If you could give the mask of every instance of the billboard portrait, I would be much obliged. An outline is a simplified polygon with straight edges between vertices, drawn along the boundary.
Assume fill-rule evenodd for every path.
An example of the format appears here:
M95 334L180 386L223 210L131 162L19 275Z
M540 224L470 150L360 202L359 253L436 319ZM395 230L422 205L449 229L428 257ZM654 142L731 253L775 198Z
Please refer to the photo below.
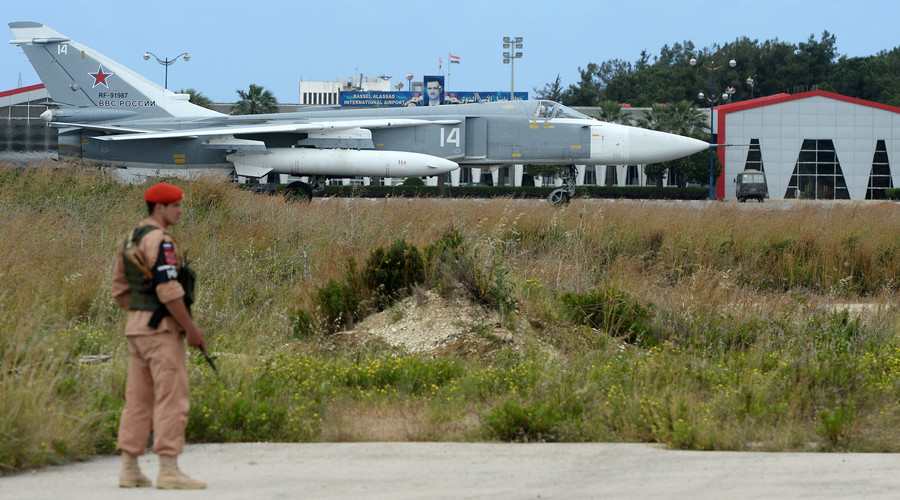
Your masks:
M444 104L444 76L440 75L438 76L424 76L423 79L425 88L424 103L425 106L435 106Z

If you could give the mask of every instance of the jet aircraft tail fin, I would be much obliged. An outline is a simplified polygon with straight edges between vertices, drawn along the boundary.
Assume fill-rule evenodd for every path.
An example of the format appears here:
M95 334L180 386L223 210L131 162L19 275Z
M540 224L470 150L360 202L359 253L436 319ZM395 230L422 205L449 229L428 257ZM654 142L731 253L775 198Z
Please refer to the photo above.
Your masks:
M124 116L153 118L158 117L216 116L221 114L190 103L186 95L173 93L130 69L84 45L78 43L42 24L33 22L13 22L8 24L15 38L9 42L21 47L44 84L52 99L57 103L78 107L93 107L102 108L107 111L98 115L107 117Z

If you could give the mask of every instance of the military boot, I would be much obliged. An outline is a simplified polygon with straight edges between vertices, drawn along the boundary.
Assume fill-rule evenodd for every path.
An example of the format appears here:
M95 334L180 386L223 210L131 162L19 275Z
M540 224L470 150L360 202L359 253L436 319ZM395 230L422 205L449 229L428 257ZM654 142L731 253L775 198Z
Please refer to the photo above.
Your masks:
M179 470L176 456L163 455L159 455L159 464L160 468L156 486L159 489L206 489L206 483L189 477Z
M123 488L146 487L152 486L152 481L142 473L139 467L137 456L132 455L125 451L121 451L122 467L120 473L120 482L119 486Z

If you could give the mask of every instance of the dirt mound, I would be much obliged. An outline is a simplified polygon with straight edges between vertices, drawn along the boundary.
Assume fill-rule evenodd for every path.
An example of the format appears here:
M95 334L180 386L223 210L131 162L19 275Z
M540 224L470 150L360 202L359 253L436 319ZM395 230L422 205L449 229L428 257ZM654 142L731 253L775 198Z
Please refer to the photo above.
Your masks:
M462 354L480 354L500 344L514 342L514 335L505 328L498 313L484 308L465 297L455 294L447 298L431 290L418 290L413 295L397 302L387 310L371 315L355 325L354 329L342 332L342 335L358 336L362 335L376 337L394 347L402 347L412 353L428 353L437 355Z

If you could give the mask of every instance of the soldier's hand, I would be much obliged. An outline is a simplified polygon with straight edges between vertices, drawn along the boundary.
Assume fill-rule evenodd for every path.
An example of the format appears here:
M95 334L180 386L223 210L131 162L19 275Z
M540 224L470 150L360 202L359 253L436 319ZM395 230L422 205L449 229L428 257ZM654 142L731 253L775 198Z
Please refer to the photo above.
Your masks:
M185 333L188 345L198 349L205 354L207 354L204 331L194 325L190 325L192 326L185 329Z

